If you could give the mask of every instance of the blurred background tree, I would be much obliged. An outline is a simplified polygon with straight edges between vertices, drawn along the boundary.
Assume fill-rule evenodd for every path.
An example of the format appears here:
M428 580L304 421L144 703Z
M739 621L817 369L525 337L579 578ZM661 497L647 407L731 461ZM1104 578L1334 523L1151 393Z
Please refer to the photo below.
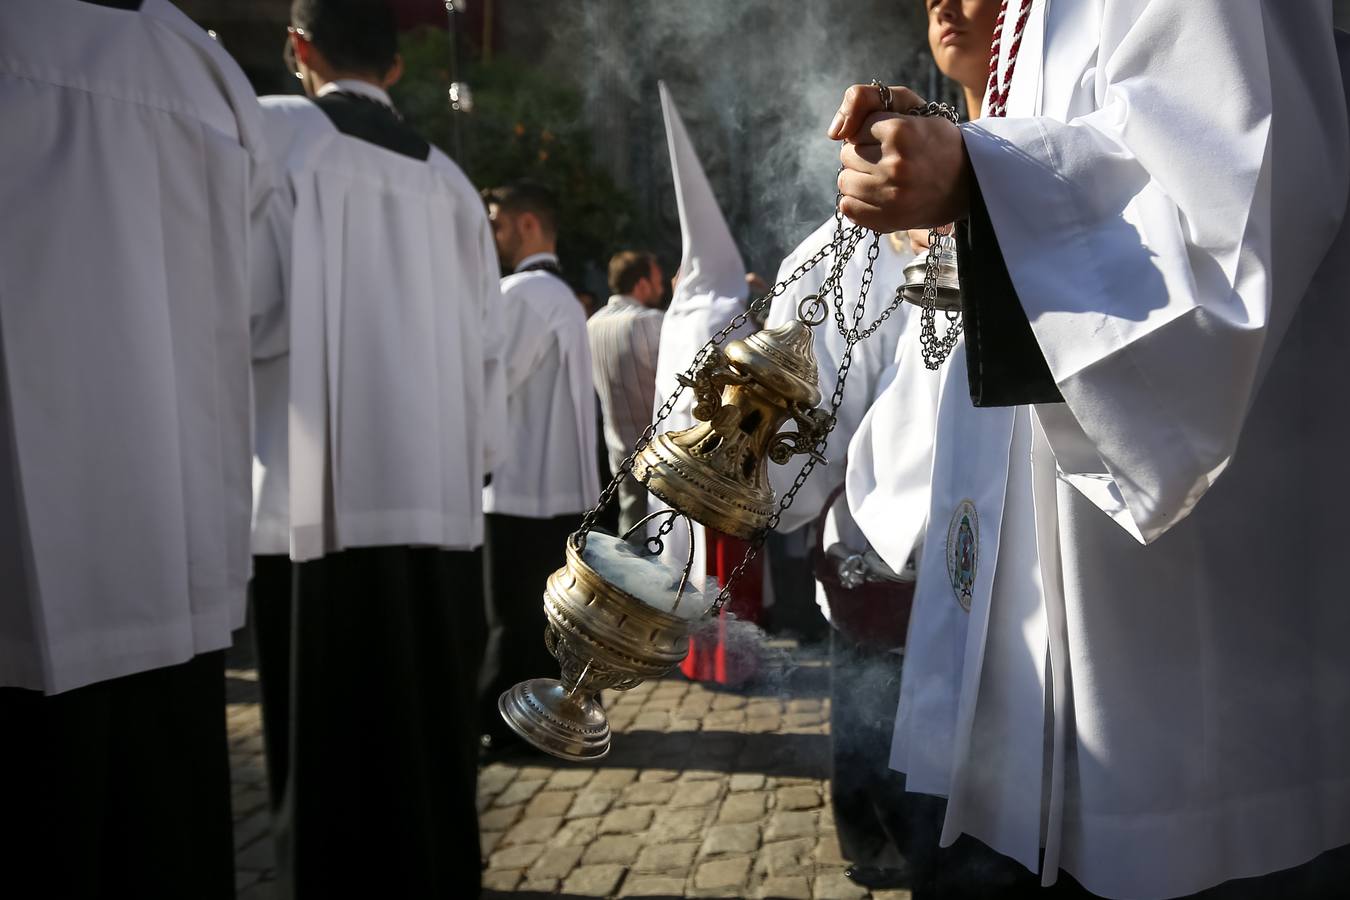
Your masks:
M450 85L446 32L440 28L421 27L405 32L400 42L406 72L390 93L410 125L454 159L481 190L524 177L546 185L556 193L560 209L560 256L574 286L603 290L599 274L613 251L642 244L648 231L634 214L634 201L595 161L579 91L559 74L504 54L466 63L459 77L472 87L472 112L451 111L447 98Z

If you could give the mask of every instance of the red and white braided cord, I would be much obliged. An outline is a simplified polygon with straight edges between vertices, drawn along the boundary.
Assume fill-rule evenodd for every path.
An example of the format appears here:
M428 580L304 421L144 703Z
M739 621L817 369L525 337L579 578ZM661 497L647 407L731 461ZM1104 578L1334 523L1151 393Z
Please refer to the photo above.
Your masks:
M1001 117L1006 115L1006 103L1025 29L1032 6L1031 0L1019 0L1019 14L1013 30L1006 75L1000 80L999 68L1002 34L1007 12L1008 0L1002 0L992 37L990 68L983 115L987 117Z

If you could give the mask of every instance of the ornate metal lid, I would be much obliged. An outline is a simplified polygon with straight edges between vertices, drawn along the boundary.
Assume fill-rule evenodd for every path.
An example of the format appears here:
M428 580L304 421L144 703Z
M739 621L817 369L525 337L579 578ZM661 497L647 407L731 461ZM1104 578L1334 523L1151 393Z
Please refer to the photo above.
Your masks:
M725 358L737 369L769 390L781 395L787 400L814 407L821 401L821 395L818 384L818 367L811 329L795 320L777 328L760 331L744 339L731 342L724 351Z

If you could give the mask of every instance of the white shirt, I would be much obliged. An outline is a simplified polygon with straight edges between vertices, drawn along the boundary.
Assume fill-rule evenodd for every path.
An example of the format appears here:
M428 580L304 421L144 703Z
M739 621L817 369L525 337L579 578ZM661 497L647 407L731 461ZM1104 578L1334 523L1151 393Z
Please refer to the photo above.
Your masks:
M522 260L513 274L501 280L502 305L507 339L504 355L507 387L506 434L509 442L504 460L493 470L491 483L483 492L485 509L489 512L532 518L546 518L583 512L597 501L600 490L597 468L595 398L585 312L566 283L556 275L542 270L521 271L536 262L557 262L554 255L540 253Z
M319 106L300 96L262 98L267 134L286 187L275 211L277 266L273 284L259 289L285 291L290 320L269 323L255 365L258 429L256 445L254 551L308 560L349 547L407 544L469 550L482 543L481 482L500 451L505 404L496 251L482 203L472 185L455 164L433 147L425 162L341 133ZM389 105L383 90L362 82L339 82L320 90L357 92Z
M165 0L148 0L135 12L64 0L8 0L0 6L0 160L0 525L0 685L55 692L187 660L229 645L231 630L242 625L250 563L248 548L250 242L271 189L256 101L239 68L214 41Z
M615 295L587 321L594 381L604 416L604 434L611 466L616 467L631 451L634 444L651 422L655 390L657 360L664 314L660 310L647 307L628 295Z
M1020 301L1065 402L1033 408L972 409L961 347L941 371L928 533L910 628L893 761L915 789L949 796L944 844L965 831L1035 869L1043 847L1047 882L1062 868L1105 897L1163 898L1299 864L1350 839L1350 612L1337 545L1350 495L1336 470L1350 445L1350 425L1325 407L1350 389L1341 346L1350 328L1350 229L1343 227L1350 173L1350 136L1327 4L1185 0L1096 0L1034 5L1004 118L965 125L965 143ZM902 521L863 514L851 485L850 501L878 550ZM921 417L897 421L890 446L905 447L906 429L934 431Z

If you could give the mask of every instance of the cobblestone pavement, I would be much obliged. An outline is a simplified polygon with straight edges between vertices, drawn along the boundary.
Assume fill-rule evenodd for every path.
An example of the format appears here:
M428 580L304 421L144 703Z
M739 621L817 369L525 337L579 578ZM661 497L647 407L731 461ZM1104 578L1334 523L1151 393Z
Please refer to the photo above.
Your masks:
M583 897L908 898L907 892L866 892L845 879L828 798L828 663L822 652L771 643L768 676L743 691L714 690L674 676L644 684L629 692L606 695L614 739L612 754L598 765L571 764L543 756L485 766L480 775L479 800L486 898ZM251 669L231 670L228 715L232 749L239 897L248 900L268 899L274 859L267 833L266 791L255 675Z

